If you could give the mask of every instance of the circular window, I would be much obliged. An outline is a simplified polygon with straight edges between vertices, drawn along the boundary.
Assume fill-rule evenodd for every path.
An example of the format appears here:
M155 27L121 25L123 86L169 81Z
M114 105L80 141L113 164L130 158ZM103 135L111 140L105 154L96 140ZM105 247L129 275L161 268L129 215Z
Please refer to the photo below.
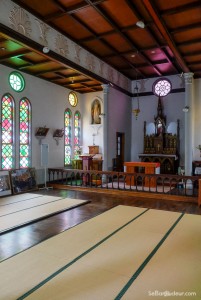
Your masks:
M70 104L71 104L71 106L75 107L77 105L78 101L78 99L75 93L74 92L70 92L69 95L68 99Z
M169 94L172 88L171 82L167 79L158 79L153 85L153 93L158 96L165 96Z
M9 79L9 83L12 89L18 92L20 92L24 90L25 86L25 82L24 78L20 73L16 72L12 72L11 74L10 72Z

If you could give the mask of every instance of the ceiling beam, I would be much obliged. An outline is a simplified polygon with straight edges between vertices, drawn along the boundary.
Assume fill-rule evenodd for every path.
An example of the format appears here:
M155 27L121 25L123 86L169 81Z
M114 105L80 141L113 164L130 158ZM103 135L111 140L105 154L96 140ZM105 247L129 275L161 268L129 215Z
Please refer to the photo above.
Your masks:
M185 4L186 5L181 5L179 6L178 4L176 8L167 9L160 12L160 15L165 16L175 14L181 13L187 11L194 9L199 9L197 8L201 7L201 3L200 0L198 0L193 3Z
M90 7L90 5L88 3L78 4L72 6L67 9L66 8L66 7L56 0L54 0L55 5L60 9L60 11L55 13L52 13L46 16L44 19L45 22L49 22L50 21L68 14L68 15L76 13L79 11L88 7ZM94 2L94 5L97 5L103 2L105 2L105 0L98 0Z
M199 23L195 23L190 25L178 27L177 28L170 31L171 34L176 34L182 32L184 32L190 30L197 29L201 28L201 22L197 22Z
M143 0L143 3L151 17L152 17L158 29L164 38L167 42L168 45L175 56L177 61L180 66L182 71L185 72L185 73L190 71L186 64L182 58L179 52L166 27L163 21L159 15L151 0Z

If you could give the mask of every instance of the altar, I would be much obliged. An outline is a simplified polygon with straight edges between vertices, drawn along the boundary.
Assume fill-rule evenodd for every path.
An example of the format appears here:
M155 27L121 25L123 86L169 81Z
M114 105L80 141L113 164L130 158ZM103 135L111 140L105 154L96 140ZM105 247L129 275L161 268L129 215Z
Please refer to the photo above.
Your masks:
M125 162L124 165L124 171L128 173L138 173L138 168L141 167L145 169L145 174L159 174L160 172L160 163L142 162ZM156 187L156 178L154 177L149 180L148 176L147 178L145 178L144 186L147 187ZM131 179L130 177L126 178L126 184L129 185L135 185L135 180L134 176L131 176Z
M157 111L157 115L154 119L154 128L155 132L147 132L147 125L145 120L144 125L144 146L143 153L139 153L138 156L141 160L141 162L149 162L151 163L156 162L160 163L160 174L175 174L177 173L180 161L179 162L180 156L179 154L180 150L180 130L179 119L174 124L174 132L167 132L166 117L163 113L163 108L161 99L159 96Z

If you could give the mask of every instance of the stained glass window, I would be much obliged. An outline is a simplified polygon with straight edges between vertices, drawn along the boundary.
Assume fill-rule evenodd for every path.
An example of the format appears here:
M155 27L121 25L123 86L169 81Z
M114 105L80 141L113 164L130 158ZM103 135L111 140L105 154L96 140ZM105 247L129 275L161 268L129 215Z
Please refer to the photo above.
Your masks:
M19 116L20 120L19 120L20 140L20 150L19 148L20 157L19 162L20 168L26 168L31 166L31 106L29 100L25 98L24 98L20 101L19 106Z
M70 92L69 95L69 99L68 97L69 101L70 105L71 103L71 106L75 107L77 105L78 101L77 95L73 92Z
M163 97L167 95L171 92L172 87L171 83L168 79L164 78L162 78L155 81L155 83L153 85L153 93L157 96L163 96Z
M74 117L74 159L79 159L79 155L82 153L80 153L81 149L80 147L81 139L81 116L79 112L77 111L76 110Z
M23 76L18 72L14 71L15 72L10 73L9 78L9 82L12 89L18 92L20 92L24 90L25 86L25 81Z
M4 171L5 170L13 168L15 163L14 160L14 100L10 94L7 94L3 96L1 103L1 117L2 121L1 130L2 139L1 148L1 167Z
M72 114L70 110L71 109L66 109L64 115L64 148L65 146L64 153L65 153L64 164L66 166L70 164L71 162L71 158L72 146L71 148L72 135L71 131L72 125Z

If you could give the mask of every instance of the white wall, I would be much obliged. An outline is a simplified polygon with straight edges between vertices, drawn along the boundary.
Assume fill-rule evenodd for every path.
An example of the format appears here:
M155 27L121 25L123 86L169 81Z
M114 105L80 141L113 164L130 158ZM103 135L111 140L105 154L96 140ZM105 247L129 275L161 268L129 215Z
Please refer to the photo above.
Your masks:
M109 152L108 155L108 162L110 169L112 166L112 158L116 158L116 132L125 133L125 144L124 148L125 154L124 161L130 161L131 155L130 157L131 141L131 121L132 109L131 111L132 105L131 98L128 96L110 87L109 89L108 104L108 148Z

